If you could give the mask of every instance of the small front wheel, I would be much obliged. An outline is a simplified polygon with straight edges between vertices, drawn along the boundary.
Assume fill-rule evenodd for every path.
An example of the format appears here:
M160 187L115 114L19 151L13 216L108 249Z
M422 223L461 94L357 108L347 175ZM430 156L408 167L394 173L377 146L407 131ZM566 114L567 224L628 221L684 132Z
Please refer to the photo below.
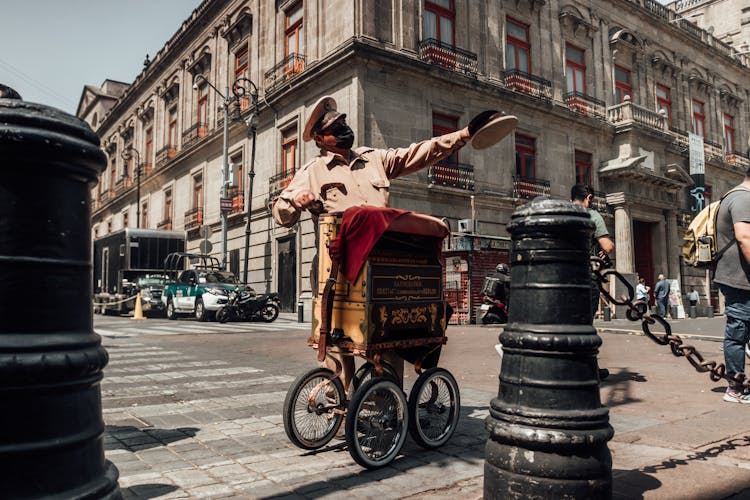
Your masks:
M422 373L418 378L412 388L409 399L409 413L411 417L409 425L409 430L412 437L420 446L430 449L439 447L446 443L451 437L456 429L460 415L460 395L458 386L453 376L445 369L438 367L434 367Z
M334 376L334 372L330 369L319 367L311 370L298 377L287 392L283 408L283 420L286 433L291 442L299 448L310 450L317 449L327 444L335 435L341 425L343 418L343 411L346 399L343 385L340 379ZM317 388L317 392L311 401L312 391Z
M353 459L362 466L370 469L384 466L394 460L402 448L406 438L408 423L408 411L405 393L393 381L383 378L375 378L365 382L356 392L348 407L345 432L347 447Z
M279 307L272 303L267 303L260 312L260 317L263 322L272 322L278 317L279 313Z

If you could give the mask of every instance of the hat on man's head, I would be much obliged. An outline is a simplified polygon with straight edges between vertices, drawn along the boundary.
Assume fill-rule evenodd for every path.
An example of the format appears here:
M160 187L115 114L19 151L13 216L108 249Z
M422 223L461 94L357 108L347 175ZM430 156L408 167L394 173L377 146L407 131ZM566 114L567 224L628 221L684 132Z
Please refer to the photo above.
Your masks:
M337 104L334 98L330 96L324 96L315 103L306 123L302 137L304 141L310 141L314 133L324 129L330 125L337 119L342 116L347 116L337 111Z

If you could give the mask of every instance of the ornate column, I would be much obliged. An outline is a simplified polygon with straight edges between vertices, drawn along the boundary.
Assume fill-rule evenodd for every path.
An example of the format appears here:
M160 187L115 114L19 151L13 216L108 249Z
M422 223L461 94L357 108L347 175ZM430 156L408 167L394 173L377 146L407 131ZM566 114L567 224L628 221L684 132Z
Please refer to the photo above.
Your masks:
M675 278L680 278L680 267L679 263L680 241L678 238L677 221L676 222L677 212L674 210L664 210L664 214L666 222L666 256L668 277Z
M614 217L615 221L614 235L616 258L616 270L623 274L631 274L635 272L634 251L633 242L632 223L629 206L626 200L626 196L624 192L608 194L606 198L608 204L614 207L615 213Z

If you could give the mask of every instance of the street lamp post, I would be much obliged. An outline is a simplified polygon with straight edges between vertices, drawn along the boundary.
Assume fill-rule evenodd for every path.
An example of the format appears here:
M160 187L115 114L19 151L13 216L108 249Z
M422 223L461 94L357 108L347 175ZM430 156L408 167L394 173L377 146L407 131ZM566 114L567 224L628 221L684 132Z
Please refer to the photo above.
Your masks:
M235 83L233 87L233 92L238 100L249 93L252 103L252 112L247 121L248 128L252 138L251 160L248 175L249 181L247 198L246 202L247 206L246 212L247 216L245 232L245 249L243 279L243 283L248 284L249 259L251 228L251 206L253 191L253 183L255 174L254 169L256 146L257 118L259 114L258 101L258 88L252 81L246 78L239 78Z
M133 171L136 173L136 183L137 187L136 200L136 218L137 228L140 228L140 191L141 169L140 157L138 151L131 146L124 150L121 155L124 160L129 161L132 157L133 152L136 157L136 164ZM123 173L123 178L127 177L128 172L127 171Z
M228 194L229 175L228 156L228 142L229 108L234 99L229 93L228 86L223 94L207 79L201 74L197 74L194 80L193 88L197 90L201 81L205 83L217 93L222 98L222 107L224 112L223 135L223 156L222 177L221 198L226 198ZM222 267L226 269L228 216L227 212L221 209L221 257Z

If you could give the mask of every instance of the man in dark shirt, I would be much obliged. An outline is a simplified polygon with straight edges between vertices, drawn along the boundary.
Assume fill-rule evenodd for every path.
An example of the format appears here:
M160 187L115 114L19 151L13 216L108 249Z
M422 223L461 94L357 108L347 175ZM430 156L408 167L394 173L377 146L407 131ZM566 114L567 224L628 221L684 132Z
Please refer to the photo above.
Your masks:
M750 339L750 169L748 169L738 190L727 195L721 203L717 218L717 248L721 249L729 245L728 250L718 259L714 280L725 297L726 329L725 327L724 352L727 375L744 374L745 362L745 346ZM728 402L750 403L750 397L740 384L730 384L722 399Z

